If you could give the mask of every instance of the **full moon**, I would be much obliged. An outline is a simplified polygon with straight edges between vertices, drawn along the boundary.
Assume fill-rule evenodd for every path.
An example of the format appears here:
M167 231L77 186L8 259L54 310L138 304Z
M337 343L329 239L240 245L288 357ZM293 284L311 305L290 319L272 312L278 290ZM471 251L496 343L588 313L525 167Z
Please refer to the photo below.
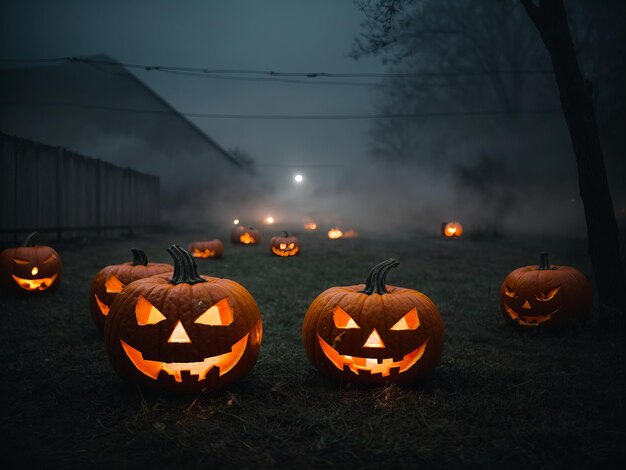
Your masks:
M300 174L296 174L294 177L295 182L300 183L303 181L303 176Z

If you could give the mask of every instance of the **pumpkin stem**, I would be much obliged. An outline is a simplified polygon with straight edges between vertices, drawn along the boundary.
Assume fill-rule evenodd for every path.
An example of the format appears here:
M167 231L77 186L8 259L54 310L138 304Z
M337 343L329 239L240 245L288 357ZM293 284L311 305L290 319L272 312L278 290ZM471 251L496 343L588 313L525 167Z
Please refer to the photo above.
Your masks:
M176 285L184 283L192 285L198 283L207 281L198 275L196 262L188 252L179 245L173 244L167 250L174 262L174 271L169 282Z
M365 284L366 284L364 289L358 292L370 295L374 293L382 295L388 292L386 288L386 278L388 271L392 268L397 267L400 263L395 259L391 258L378 264L371 269Z
M550 263L549 265L548 253L541 253L540 255L541 259L540 260L540 264L538 270L550 270L551 268Z
M22 246L25 247L31 247L35 246L34 241L35 239L39 237L40 233L35 231L35 232L30 233L25 239Z
M284 235L285 238L289 237L289 235L287 231L283 231Z
M147 266L148 262L147 256L143 250L136 248L131 248L131 251L133 255L133 260L132 265L135 266L140 265Z

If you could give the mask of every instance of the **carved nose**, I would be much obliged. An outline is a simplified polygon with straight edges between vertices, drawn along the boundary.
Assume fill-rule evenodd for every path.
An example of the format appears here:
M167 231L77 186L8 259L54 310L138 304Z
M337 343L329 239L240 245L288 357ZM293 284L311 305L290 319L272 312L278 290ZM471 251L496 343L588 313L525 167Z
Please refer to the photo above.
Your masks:
M179 320L176 325L173 331L168 340L169 343L191 343L191 340L188 335L185 329L180 320Z
M372 332L369 336L366 341L363 345L364 349L365 347L372 348L385 348L384 342L382 340L375 328L374 328Z
M528 301L528 300L526 301L525 302L522 307L524 309L531 309L531 307Z

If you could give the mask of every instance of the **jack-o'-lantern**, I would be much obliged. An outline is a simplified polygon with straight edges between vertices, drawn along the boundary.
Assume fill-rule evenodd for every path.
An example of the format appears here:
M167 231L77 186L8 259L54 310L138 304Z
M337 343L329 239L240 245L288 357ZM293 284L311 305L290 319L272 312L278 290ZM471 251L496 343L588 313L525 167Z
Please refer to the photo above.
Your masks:
M425 295L415 290L385 285L387 271L400 263L394 259L389 259L375 266L370 272L365 284L330 288L318 296L309 307L303 323L302 334L305 350L312 363L323 372L337 379L350 381L381 384L390 382L403 383L415 381L430 373L439 363L443 350L444 330L443 322L433 302Z
M90 295L90 310L92 319L95 326L102 332L104 332L104 325L114 299L122 290L127 285L136 280L141 279L155 275L173 271L173 266L169 264L159 263L148 263L146 254L141 250L137 248L131 248L133 256L133 261L114 265L107 266L98 272L92 281Z
M26 237L21 247L7 248L0 253L0 284L7 290L17 293L33 294L54 289L60 284L62 273L62 264L61 259L57 251L48 246L35 245L35 239L39 236L39 232L33 232Z
M460 237L463 233L463 226L458 222L452 221L450 222L442 222L441 226L441 230L442 234L445 238L456 238Z
M291 236L285 231L283 236L276 236L271 238L270 245L270 249L273 254L279 256L284 257L293 256L297 255L300 251L301 246L300 241L297 237Z
M222 388L242 377L250 371L258 358L262 337L262 324L259 309L251 294L241 285L231 280L198 275L194 258L178 245L172 245L168 250L174 261L174 272L138 280L128 285L114 301L105 325L105 346L112 366L121 376L141 385L157 389L191 393Z
M586 277L580 271L568 266L549 265L548 253L542 253L540 264L522 267L511 272L506 278L500 289L500 311L507 322L525 328L540 328L544 329L562 326L578 322L582 323L588 319L592 303L592 288Z
M231 233L231 241L236 244L253 245L259 244L261 239L261 235L259 231L252 227L238 226L233 229Z
M333 239L338 239L342 237L343 236L343 232L337 227L330 228L327 234L328 238Z
M215 240L195 241L189 244L187 249L193 257L198 258L218 258L222 256L224 251L224 245L220 240L216 239Z

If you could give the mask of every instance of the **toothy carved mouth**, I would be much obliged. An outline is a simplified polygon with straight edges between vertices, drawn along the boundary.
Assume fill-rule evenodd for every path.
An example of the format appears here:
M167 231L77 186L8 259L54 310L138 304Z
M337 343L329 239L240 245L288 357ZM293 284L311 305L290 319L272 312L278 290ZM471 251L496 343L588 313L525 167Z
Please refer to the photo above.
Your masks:
M538 326L543 323L551 319L554 314L560 309L558 308L552 312L546 315L531 316L519 314L504 302L504 306L511 319L518 321L518 324L525 326Z
M286 256L291 256L296 255L299 251L300 247L296 247L290 250L281 250L272 246L271 249L274 254L285 257Z
M343 371L346 365L353 373L358 374L362 371L366 371L372 374L381 374L383 378L389 376L391 369L398 368L400 373L404 372L414 365L421 358L425 351L428 341L427 340L420 346L411 352L407 354L399 361L394 361L393 358L386 358L382 359L358 357L340 354L330 345L321 338L318 333L318 341L326 357L339 369Z
M197 376L197 382L205 379L209 371L214 367L218 367L220 376L224 375L232 369L239 361L243 355L247 345L249 333L233 345L230 352L219 355L206 358L202 361L198 362L187 362L169 363L144 359L142 352L132 347L120 339L121 344L128 357L136 368L142 373L155 380L157 379L161 371L165 371L166 373L175 377L176 382L182 383L182 377L181 372L187 371L192 375Z
M192 254L193 257L202 258L206 258L213 257L215 256L215 252L214 250L206 249L202 250L195 248L194 247Z
M26 279L22 278L12 275L13 278L18 285L24 289L30 291L34 290L38 290L42 291L48 288L53 284L57 277L57 273L52 276L47 278L31 279Z

